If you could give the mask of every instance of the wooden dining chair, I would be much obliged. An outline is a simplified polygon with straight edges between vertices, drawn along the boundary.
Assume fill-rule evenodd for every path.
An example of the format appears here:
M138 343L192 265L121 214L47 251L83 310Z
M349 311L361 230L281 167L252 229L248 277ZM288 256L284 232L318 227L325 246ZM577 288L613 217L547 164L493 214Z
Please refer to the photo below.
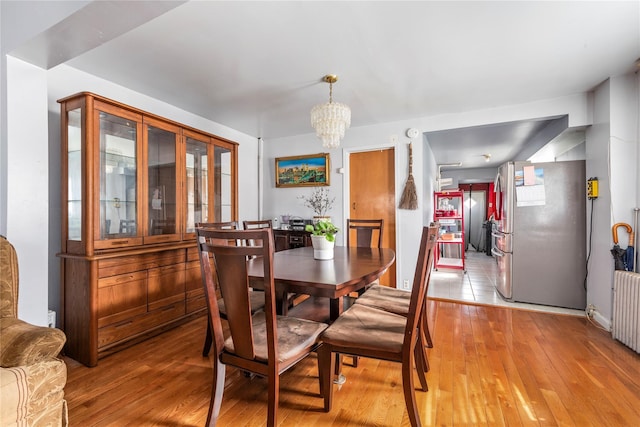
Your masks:
M268 378L268 405L267 426L272 427L276 425L279 396L279 376L320 346L319 336L327 328L326 324L284 316L277 316L275 310L276 305L273 266L274 242L271 228L259 230L216 230L200 228L196 230L197 235L202 277L209 313L209 319L214 338L213 385L207 421L207 426L215 426L220 411L224 389L226 364ZM252 315L249 305L250 292L247 262L250 257L263 257L263 285L265 297L265 309ZM230 336L225 339L216 294L216 284L226 302ZM255 246L235 246L229 242L250 240L262 243ZM213 259L213 269L209 259ZM319 371L323 368L318 364Z
M402 363L402 379L405 402L411 425L416 427L421 425L418 409L416 405L413 374L414 363L419 362L419 353L417 349L420 334L418 333L420 317L423 308L433 260L433 250L437 234L437 227L423 227L419 252L415 271L408 315L404 317L360 304L355 304L346 311L331 325L323 333L321 337L323 344L318 350L319 362L321 366L322 388L324 395L324 407L326 411L331 410L333 395L332 373L334 369L335 358L332 353L338 353ZM428 390L424 370L416 369L424 391Z
M230 221L228 222L206 223L196 223L195 225L196 229L200 228L218 230L235 230L239 229L238 221ZM250 305L252 314L264 309L265 302L264 299L264 293L260 291L252 291L250 293ZM203 357L208 357L212 343L212 332L208 321L206 334L202 352ZM219 297L218 302L218 307L221 318L227 320L227 311L225 303L223 299Z

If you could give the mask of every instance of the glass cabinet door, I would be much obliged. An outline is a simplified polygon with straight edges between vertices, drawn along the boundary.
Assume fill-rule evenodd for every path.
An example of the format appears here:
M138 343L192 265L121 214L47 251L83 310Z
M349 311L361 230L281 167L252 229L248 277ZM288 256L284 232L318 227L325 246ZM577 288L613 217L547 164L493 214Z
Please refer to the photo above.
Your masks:
M202 222L214 222L209 220L209 183L208 150L209 144L187 136L186 144L186 232L191 233L195 232L195 224Z
M177 130L161 128L153 125L146 125L147 173L147 192L148 196L147 217L147 236L172 235L177 235L177 225L178 211L176 182L178 182L176 171Z
M99 240L104 240L138 236L137 176L137 164L138 134L137 123L127 118L117 116L100 110L99 115L100 162L99 167L99 191L100 199L99 208L100 212L97 227L99 231Z
M215 146L214 151L214 160L215 212L214 214L216 221L225 222L233 220L233 201L232 158L232 151L227 148L219 146Z
M67 239L73 241L82 241L82 135L81 108L77 108L67 112L67 210Z

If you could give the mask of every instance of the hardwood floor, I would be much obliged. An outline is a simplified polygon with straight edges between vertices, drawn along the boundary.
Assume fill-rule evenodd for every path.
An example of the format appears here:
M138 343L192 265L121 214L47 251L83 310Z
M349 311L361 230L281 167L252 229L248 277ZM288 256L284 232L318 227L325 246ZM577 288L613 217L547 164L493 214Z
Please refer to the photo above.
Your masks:
M640 426L640 356L581 317L429 300L429 315L434 348L428 350L431 368L428 374L429 392L416 391L423 426L541 425L548 426ZM211 359L200 356L206 325L203 317L104 359L93 369L67 358L68 378L66 389L70 426L201 426L205 424L211 385ZM282 376L278 426L409 426L402 393L400 365L361 358L357 368L345 366L346 383L336 390L333 411L324 414L318 387L316 356L312 356ZM266 418L266 380L259 378L248 379L236 370L228 368L219 426L263 426Z

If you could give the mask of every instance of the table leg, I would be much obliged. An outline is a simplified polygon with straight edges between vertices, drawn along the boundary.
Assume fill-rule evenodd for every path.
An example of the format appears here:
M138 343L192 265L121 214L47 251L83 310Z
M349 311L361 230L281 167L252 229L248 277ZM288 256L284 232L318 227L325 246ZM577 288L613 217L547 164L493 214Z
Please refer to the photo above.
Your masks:
M334 299L330 299L330 318L332 322L336 320L340 315L343 311L344 307L344 299L341 297ZM341 373L342 365L342 356L339 354L335 354L336 359L335 366L335 376L333 382L336 384L344 384L347 378Z

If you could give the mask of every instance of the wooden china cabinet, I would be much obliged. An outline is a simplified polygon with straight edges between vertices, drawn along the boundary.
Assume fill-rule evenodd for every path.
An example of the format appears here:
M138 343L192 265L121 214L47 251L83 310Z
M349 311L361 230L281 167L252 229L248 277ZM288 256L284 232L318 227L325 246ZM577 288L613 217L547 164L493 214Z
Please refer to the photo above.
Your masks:
M62 327L67 337L66 354L88 366L95 366L100 358L179 324L206 311L195 239L195 223L237 220L237 144L100 96L85 92L61 99L62 141L62 218Z

